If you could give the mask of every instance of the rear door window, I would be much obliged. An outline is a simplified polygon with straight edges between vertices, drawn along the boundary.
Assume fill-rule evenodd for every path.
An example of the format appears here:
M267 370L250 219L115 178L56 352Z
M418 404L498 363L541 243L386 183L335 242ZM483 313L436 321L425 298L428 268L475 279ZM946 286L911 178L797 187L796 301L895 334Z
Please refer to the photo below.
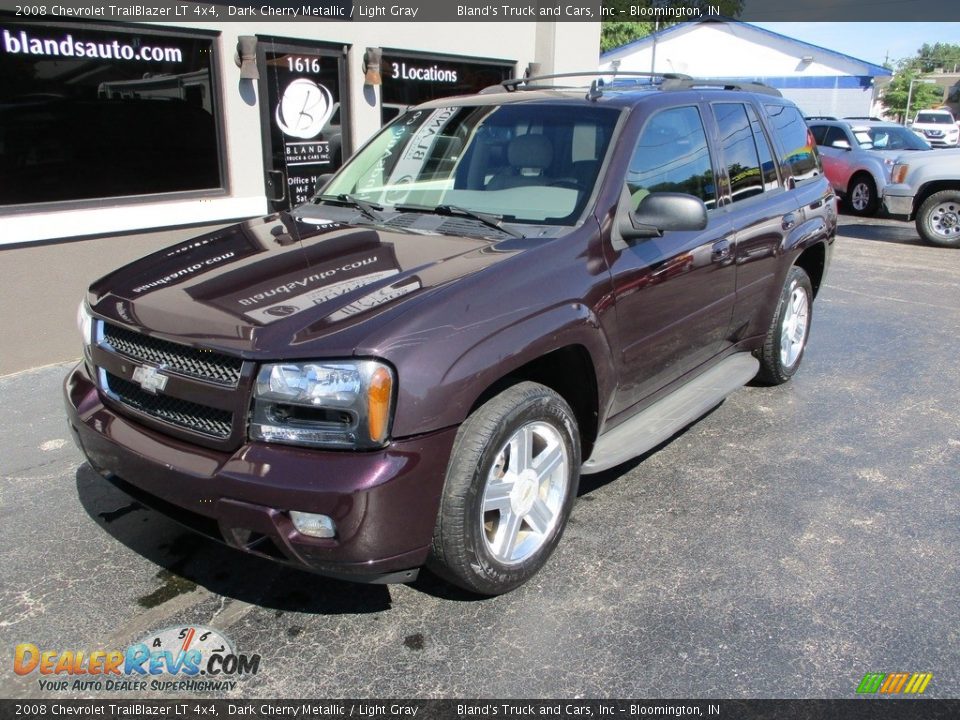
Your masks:
M817 152L813 136L809 131L798 109L794 106L769 103L763 106L769 118L771 128L784 154L784 160L788 171L797 183L816 177L822 172L819 156Z
M758 152L765 191L780 187L779 178L775 160L775 155L770 145L770 141L765 132L754 108L750 105L745 105Z
M722 152L729 180L732 201L736 202L763 193L764 187L758 152L745 107L742 103L713 103L712 107L719 127Z
M810 125L809 127L817 145L825 145L825 136L829 127L824 125Z

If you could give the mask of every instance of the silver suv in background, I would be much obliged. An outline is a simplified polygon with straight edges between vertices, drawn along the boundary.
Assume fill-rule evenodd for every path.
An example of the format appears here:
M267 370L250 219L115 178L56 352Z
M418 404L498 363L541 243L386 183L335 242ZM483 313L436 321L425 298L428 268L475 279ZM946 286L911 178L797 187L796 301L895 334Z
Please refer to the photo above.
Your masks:
M960 130L952 113L945 109L919 111L910 126L917 135L924 138L931 146L953 148L960 144Z
M843 197L850 212L862 216L874 216L879 209L884 188L890 181L890 172L898 157L907 152L930 150L930 145L908 129L892 122L853 120L824 120L808 118L807 123L819 148L825 174L838 194Z

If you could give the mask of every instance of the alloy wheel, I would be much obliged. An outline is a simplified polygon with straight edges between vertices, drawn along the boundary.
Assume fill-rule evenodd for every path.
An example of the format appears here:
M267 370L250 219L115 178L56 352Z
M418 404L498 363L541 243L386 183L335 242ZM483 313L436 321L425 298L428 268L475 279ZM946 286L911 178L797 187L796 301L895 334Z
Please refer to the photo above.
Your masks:
M568 485L570 463L566 446L559 431L547 422L530 422L520 427L499 450L485 483L481 508L483 536L488 550L499 562L509 565L517 564L532 556L545 544L559 521Z
M797 361L804 347L809 323L809 300L806 290L799 285L795 285L791 292L781 326L780 358L782 365L786 368L791 368Z

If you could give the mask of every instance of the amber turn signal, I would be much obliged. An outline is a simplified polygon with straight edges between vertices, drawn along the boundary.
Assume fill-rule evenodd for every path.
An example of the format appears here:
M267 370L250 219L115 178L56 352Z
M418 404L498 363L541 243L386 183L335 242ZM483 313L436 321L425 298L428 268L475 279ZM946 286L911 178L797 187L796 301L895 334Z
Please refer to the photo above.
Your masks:
M371 376L368 387L368 430L370 439L375 442L381 443L385 441L387 437L390 415L390 408L392 393L392 375L386 367L378 367Z

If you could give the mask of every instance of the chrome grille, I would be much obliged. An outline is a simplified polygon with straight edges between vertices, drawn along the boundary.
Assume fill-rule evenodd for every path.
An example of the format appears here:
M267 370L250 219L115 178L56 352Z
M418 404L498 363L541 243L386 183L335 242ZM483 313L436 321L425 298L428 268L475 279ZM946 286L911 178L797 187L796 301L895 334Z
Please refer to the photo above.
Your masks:
M153 395L144 391L137 385L104 371L102 377L105 391L118 401L131 408L164 422L218 439L226 439L231 435L233 417L230 412L163 395Z
M101 343L119 354L137 361L163 367L169 372L183 375L226 386L236 387L240 378L243 363L242 359L212 351L204 350L144 335L104 322Z

